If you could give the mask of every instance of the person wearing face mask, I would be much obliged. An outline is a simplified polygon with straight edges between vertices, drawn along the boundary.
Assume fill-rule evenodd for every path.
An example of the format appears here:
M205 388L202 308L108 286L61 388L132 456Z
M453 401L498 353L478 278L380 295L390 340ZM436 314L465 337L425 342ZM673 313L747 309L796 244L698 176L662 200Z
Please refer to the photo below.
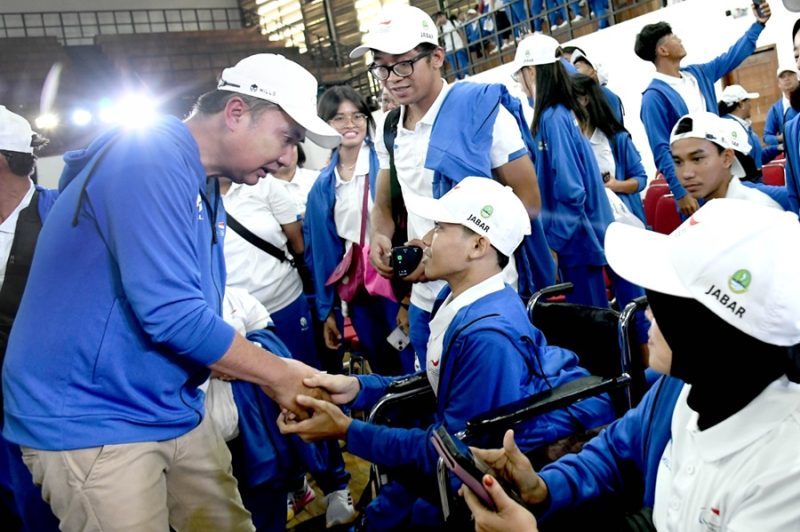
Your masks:
M793 214L738 199L716 199L705 205L669 236L613 223L606 235L606 250L610 263L620 274L646 288L651 311L650 366L664 375L637 406L584 446L579 454L565 456L535 473L507 432L502 450L474 451L501 475L514 481L532 510L543 520L604 494L634 489L636 482L625 484L621 468L632 465L644 484L642 505L652 510L652 522L658 531L755 530L773 532L800 528L800 456L795 449L800 433L800 320L800 285L794 268L800 259L800 225ZM472 493L465 493L481 530L500 530L513 520L523 520L531 530L533 517L524 507L506 501L489 475L483 479L502 503L498 514L481 507Z

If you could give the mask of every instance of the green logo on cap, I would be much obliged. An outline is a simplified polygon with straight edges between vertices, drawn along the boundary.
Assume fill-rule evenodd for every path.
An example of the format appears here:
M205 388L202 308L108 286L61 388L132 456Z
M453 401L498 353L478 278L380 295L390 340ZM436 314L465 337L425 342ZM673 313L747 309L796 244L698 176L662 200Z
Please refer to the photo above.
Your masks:
M745 269L737 270L733 275L731 275L728 281L728 285L731 291L738 294L743 293L747 291L752 280L751 273Z
M738 135L736 131L732 131L731 134L731 136L735 139L736 139Z
M493 207L490 205L486 205L481 209L480 214L482 218L486 218L490 217L493 213Z
M422 26L427 29L429 25L427 20L422 20Z

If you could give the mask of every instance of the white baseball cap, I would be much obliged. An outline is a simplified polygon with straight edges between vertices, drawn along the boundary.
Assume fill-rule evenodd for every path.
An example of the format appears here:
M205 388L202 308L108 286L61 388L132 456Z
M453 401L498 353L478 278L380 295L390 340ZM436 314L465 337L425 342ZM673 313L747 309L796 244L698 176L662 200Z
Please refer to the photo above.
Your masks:
M707 140L720 146L724 149L732 149L744 154L750 154L751 148L747 133L737 120L722 118L713 113L702 111L685 115L678 120L672 130L670 137L670 145L677 141L689 138L695 138ZM732 175L739 177L744 177L746 172L738 160L734 159L731 168ZM677 133L679 129L684 131Z
M341 137L332 127L318 117L316 108L318 83L314 76L301 66L283 56L275 54L255 54L241 60L235 66L224 69L218 83L218 90L229 91L247 95L266 100L277 104L294 120L306 130L306 136L315 143L324 148L336 148L340 143Z
M505 186L490 178L478 177L466 177L439 199L419 196L409 197L406 202L407 210L416 215L437 222L460 224L487 238L498 251L507 257L511 257L526 235L531 234L531 222L524 205L509 186Z
M28 121L21 116L10 111L4 106L0 105L0 150L4 150L29 154L33 153L32 141L34 134Z
M556 39L541 33L535 33L526 37L518 43L514 59L512 63L513 73L519 72L523 67L550 64L557 62L556 52L560 45Z
M721 100L727 104L731 104L738 103L745 100L751 100L759 98L760 94L756 92L748 92L740 85L735 84L726 86L721 95Z
M798 76L798 70L795 65L790 63L785 63L787 64L780 65L777 69L776 77L780 77L784 72L791 72Z
M704 205L670 235L666 235L615 222L610 225L605 235L605 249L607 260L614 271L627 280L642 287L670 295L695 299L726 322L747 334L766 343L781 346L790 346L800 343L800 278L797 274L797 265L800 261L800 225L795 214L767 207L750 201L735 199L714 199Z
M595 64L583 53L577 49L572 53L571 60L571 64L575 65L577 61L581 59L586 62L588 62L591 67L595 69Z
M362 44L354 49L349 56L354 59L362 57L368 50L374 50L393 55L402 55L412 50L421 43L428 43L439 46L437 27L429 15L417 7L406 5L393 5L384 9L378 17L376 21L365 36Z

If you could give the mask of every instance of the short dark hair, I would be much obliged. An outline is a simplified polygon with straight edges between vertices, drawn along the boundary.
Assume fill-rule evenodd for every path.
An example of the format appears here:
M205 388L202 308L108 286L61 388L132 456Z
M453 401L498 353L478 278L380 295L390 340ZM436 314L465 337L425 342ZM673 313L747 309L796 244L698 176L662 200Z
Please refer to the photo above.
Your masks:
M798 19L794 24L792 31L792 39L793 41L796 35L800 30L800 19Z
M366 115L367 119L367 137L372 138L375 128L375 124L366 98L348 85L337 85L329 88L321 95L318 101L318 114L322 120L328 122L338 113L338 109L342 102L347 101L351 102L357 108L359 113Z
M0 150L0 154L5 158L10 171L13 174L20 177L27 177L32 175L37 157L31 153L4 150Z
M644 26L636 38L634 49L637 56L646 61L654 62L656 57L656 48L659 41L665 36L673 33L670 25L666 22L661 22L651 24Z
M297 146L296 144L297 152L297 166L301 168L303 167L307 159L303 148L302 145L298 144Z
M268 109L280 109L280 106L276 103L252 96L230 91L218 90L212 90L201 95L198 99L192 111L192 114L199 114L208 116L216 114L223 111L229 100L234 97L238 97L242 99L249 108L253 118L257 118L261 113Z
M718 113L720 116L724 116L730 113L740 107L741 102L726 103L725 101L721 100L718 103Z

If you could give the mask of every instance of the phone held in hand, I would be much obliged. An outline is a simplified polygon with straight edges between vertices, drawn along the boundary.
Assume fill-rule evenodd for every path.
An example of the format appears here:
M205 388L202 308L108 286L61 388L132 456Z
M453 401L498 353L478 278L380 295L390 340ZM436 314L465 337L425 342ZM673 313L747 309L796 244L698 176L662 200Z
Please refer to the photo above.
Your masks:
M437 452L442 458L447 468L471 489L484 503L488 508L496 509L492 498L483 486L482 479L485 474L492 475L498 481L505 492L516 502L521 505L525 505L515 488L504 481L496 477L491 468L472 454L462 443L460 447L443 426L439 426L433 433L431 440Z
M390 258L390 266L393 268L395 276L401 278L405 277L412 273L418 266L422 260L423 252L422 247L412 245L410 246L400 246L392 248Z
M756 14L757 12L758 16L763 18L764 16L762 9L763 0L752 0L752 2L756 9Z

